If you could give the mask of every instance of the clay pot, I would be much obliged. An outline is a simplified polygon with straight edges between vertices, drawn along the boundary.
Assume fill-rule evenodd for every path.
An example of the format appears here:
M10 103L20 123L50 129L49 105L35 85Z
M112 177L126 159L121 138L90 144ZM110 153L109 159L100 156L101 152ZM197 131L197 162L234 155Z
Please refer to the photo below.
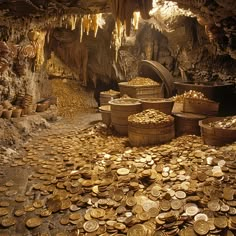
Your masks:
M4 109L8 109L12 108L12 104L7 100L6 100L2 102L2 105Z
M10 110L4 109L2 113L2 118L10 119L12 115L12 110Z
M37 105L36 112L44 112L47 108L47 104L43 103L38 103Z
M22 113L22 109L20 108L16 108L12 110L12 117L17 118L19 118L20 117Z

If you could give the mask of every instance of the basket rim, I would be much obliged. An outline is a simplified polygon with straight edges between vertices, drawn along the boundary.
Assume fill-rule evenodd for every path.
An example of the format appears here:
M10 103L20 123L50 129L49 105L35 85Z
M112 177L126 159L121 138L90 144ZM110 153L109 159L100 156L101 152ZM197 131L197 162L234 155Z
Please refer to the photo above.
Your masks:
M214 127L210 127L208 124L213 121L219 121L232 116L228 116L224 117L212 117L204 119L199 121L199 126L206 129L211 130L215 130L220 131L224 130L225 131L236 131L236 129L232 129L228 128L227 129Z
M153 87L161 87L161 85L160 84L148 85L131 85L127 83L129 82L122 82L118 83L119 87L120 85L126 87L138 88Z

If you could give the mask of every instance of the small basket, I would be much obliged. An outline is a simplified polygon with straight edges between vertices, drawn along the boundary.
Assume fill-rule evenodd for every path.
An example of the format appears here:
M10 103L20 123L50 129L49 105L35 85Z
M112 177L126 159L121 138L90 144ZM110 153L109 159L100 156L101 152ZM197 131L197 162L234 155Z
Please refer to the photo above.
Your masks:
M47 109L48 105L49 104L43 103L38 103L37 105L36 112L43 112Z
M17 118L19 118L20 117L22 113L22 109L20 108L16 108L12 110L12 117Z
M7 109L3 110L2 115L3 118L10 119L12 115L12 110L5 110Z
M108 126L106 127L109 127L111 123L111 106L109 105L106 105L99 107L99 111L101 114L102 118L102 122Z
M141 99L142 107L143 110L150 109L155 109L160 111L166 114L170 115L174 104L174 101L170 99L158 98L151 98L149 99Z

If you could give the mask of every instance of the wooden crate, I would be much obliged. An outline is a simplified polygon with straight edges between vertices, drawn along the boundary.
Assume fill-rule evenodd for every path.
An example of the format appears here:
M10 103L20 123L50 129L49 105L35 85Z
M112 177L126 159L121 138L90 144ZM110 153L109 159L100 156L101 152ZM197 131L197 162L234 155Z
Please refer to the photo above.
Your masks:
M119 82L120 94L121 96L125 95L125 94L132 98L139 98L137 99L146 98L163 98L164 96L164 89L159 85L137 85L129 85L128 82L121 82L120 84Z
M199 125L201 129L201 134L204 144L215 146L222 146L236 141L236 129L229 129L217 128L209 126L209 123L222 120L226 117L212 117L210 118L209 118L199 121Z
M218 114L219 108L219 103L213 101L207 100L198 99L192 98L186 98L184 99L183 108L183 112L190 113L206 115L211 116L215 116Z

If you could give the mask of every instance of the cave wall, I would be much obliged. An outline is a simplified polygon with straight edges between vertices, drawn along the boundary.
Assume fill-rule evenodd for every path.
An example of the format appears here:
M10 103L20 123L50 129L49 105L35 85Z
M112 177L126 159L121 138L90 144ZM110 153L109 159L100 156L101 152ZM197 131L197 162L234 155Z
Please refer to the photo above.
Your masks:
M32 96L33 101L31 102L35 103L41 98L50 96L52 91L50 83L48 80L46 69L46 64L44 60L44 44L45 36L44 32L38 39L40 40L30 40L30 35L25 34L22 32L21 36L15 37L11 33L11 28L7 29L6 26L1 26L5 29L1 31L0 40L0 65L0 102L7 100L14 103L19 97L23 97L27 94ZM21 33L20 28L18 33Z
M164 34L168 41L168 45L171 52L177 63L173 74L177 77L179 72L182 76L182 79L186 79L200 81L213 80L220 80L232 82L236 83L236 60L226 54L221 54L218 50L218 46L212 42L210 42L205 31L204 27L199 24L195 18L190 18L186 17L182 24L175 28L175 30L171 32L165 32Z

